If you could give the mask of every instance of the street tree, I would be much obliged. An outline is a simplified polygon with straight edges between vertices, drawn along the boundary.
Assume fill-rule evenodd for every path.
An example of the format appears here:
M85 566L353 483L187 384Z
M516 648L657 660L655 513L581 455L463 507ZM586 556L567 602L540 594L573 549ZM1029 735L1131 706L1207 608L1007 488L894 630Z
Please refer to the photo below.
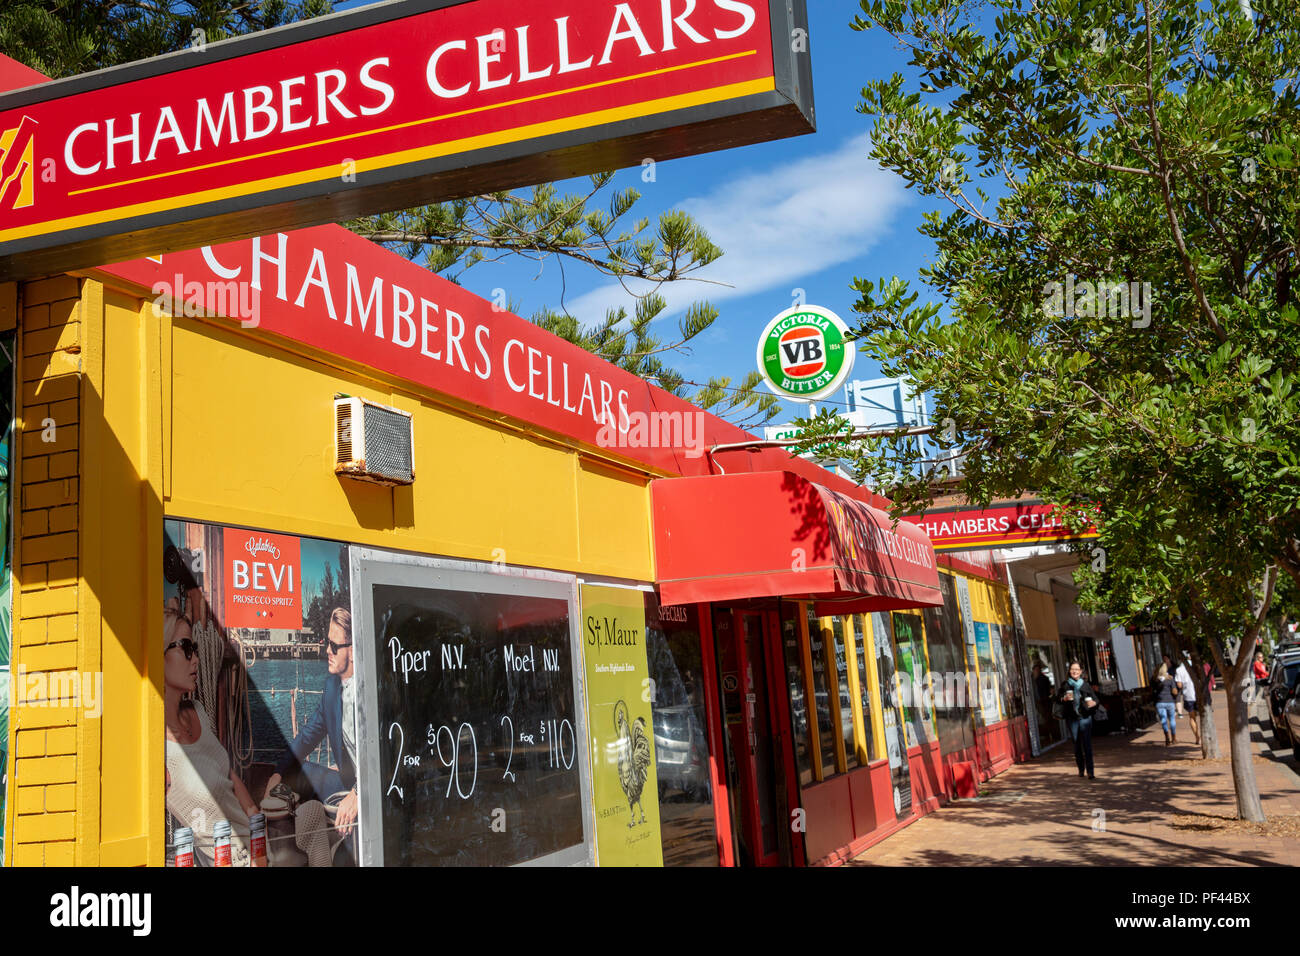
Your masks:
M1096 521L1111 583L1085 580L1086 597L1131 621L1152 605L1203 641L1224 676L1237 811L1244 820L1262 820L1245 700L1255 644L1270 611L1279 574L1300 581L1300 325L1293 288L1300 231L1300 101L1300 19L1286 3L1229 0L864 0L854 30L883 30L910 51L911 79L898 75L868 82L859 109L873 121L871 157L940 205L921 226L936 252L921 274L926 298L902 279L856 280L859 345L893 375L906 374L931 397L938 444L964 453L960 489L976 504L1033 490L1078 522ZM879 439L852 446L860 474L891 491L897 514L926 505L932 483L915 447ZM807 444L820 443L833 427L810 421Z
M778 414L779 402L758 388L757 375L735 384L722 378L703 383L689 381L671 366L669 359L691 355L693 341L713 324L719 313L706 299L693 304L666 339L649 331L667 306L659 292L668 282L699 281L693 274L724 254L690 216L677 210L664 211L654 223L637 213L638 191L611 188L612 172L592 176L585 187L562 192L552 183L371 216L346 223L354 232L402 253L455 282L471 266L517 255L564 269L567 262L624 284L631 309L615 309L586 326L559 310L543 308L530 317L533 322L674 393L739 423L763 423ZM0 51L49 76L63 77L186 49L331 13L331 0L8 0L0 8Z

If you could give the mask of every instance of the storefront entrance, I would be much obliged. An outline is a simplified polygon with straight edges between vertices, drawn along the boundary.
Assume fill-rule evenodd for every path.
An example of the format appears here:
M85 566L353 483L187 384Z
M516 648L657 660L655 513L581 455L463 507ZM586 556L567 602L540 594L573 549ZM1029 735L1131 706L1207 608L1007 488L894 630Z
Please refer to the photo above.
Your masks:
M781 673L777 611L714 607L713 626L722 708L728 789L731 799L733 839L740 865L775 866L791 864L790 808L795 800L785 752L789 741L788 718Z

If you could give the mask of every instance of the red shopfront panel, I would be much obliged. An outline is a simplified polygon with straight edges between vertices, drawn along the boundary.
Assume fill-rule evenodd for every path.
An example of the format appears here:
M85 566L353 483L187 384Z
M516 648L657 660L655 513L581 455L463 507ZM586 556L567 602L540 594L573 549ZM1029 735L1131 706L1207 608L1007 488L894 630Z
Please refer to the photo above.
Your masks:
M908 757L914 807L920 812L926 812L928 808L924 805L931 802L942 802L947 790L938 743L934 742L909 750Z
M894 804L892 771L886 758L869 765L869 772L871 776L871 790L875 820L878 827L886 826L896 820L897 812Z
M803 789L802 795L806 816L807 831L805 835L805 844L808 862L815 863L848 846L854 840L853 809L848 775L841 774L823 782Z
M887 772L882 779L879 774L874 774L869 767L856 769L848 774L849 786L853 809L854 835L855 839L860 839L868 835L883 823L892 822L893 816L883 819L878 816L873 783L880 781L888 788L890 782Z

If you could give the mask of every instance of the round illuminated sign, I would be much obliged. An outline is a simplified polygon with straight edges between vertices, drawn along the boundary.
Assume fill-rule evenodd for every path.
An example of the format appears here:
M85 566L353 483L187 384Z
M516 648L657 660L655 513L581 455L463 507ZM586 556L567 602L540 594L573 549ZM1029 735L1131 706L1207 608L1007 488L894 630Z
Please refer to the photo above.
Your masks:
M760 338L757 349L757 366L770 390L782 397L802 401L811 401L823 398L839 389L852 372L856 350L848 340L849 328L835 313L823 307L804 305L785 310L770 321Z

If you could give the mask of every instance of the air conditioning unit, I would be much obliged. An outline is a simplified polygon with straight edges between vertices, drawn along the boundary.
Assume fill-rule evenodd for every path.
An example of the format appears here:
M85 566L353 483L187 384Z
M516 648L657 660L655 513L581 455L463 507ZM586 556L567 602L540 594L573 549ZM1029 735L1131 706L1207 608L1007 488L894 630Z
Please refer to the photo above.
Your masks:
M336 463L335 470L336 475L387 485L408 485L414 482L413 455L413 419L411 413L354 397L336 397L334 402Z

